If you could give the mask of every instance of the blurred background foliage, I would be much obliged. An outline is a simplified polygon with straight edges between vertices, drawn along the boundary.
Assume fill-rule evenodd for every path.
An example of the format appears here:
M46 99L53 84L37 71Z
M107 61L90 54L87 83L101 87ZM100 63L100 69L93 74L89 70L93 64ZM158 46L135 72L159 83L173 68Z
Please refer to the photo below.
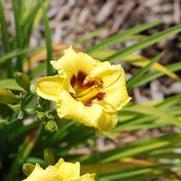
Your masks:
M67 161L80 161L82 165L82 173L91 172L96 172L97 180L103 181L114 180L148 181L155 180L181 180L181 93L180 72L181 68L180 53L180 36L181 28L178 9L180 5L178 0L164 3L168 5L167 10L172 6L174 15L172 19L165 15L159 17L157 13L155 1L137 1L133 2L123 1L89 1L85 4L81 1L71 1L25 0L12 0L6 1L0 0L0 78L0 179L7 181L25 179L22 169L23 163L39 163L44 167L55 162L62 157ZM115 63L120 63L124 66L128 79L127 86L133 101L119 113L119 123L113 130L105 135L96 134L94 130L85 127L71 120L69 121L60 120L50 103L37 97L34 91L34 83L37 77L46 74L50 75L54 73L49 63L51 59L56 59L63 55L62 51L72 44L77 51L81 50L100 60ZM140 13L145 13L145 19L140 19ZM163 10L159 14L168 12ZM80 9L80 15L76 15Z

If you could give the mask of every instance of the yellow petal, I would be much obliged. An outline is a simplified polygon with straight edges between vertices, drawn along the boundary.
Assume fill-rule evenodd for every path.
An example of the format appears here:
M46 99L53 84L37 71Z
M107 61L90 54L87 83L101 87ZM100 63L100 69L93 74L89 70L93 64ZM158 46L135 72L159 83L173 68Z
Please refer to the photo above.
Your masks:
M60 159L55 166L56 167L58 171L57 170L57 174L56 178L60 180L68 180L72 178L79 178L80 174L80 163L78 162L74 163L66 162L65 163L63 159Z
M53 167L49 167L45 170L41 168L37 163L32 173L24 180L22 181L37 181L35 180L40 181L59 181L55 179L56 171Z
M61 91L59 101L57 101L57 111L58 115L62 118L73 119L87 126L94 127L96 128L97 126L97 122L101 115L102 115L102 111L103 109L101 105L95 104L94 103L90 106L86 106L81 102L74 99L69 93L65 91Z
M123 68L122 69L121 65L112 65L108 62L105 62L103 63L91 72L89 77L97 77L103 80L103 87L102 92L106 92L103 105L104 104L107 104L106 103L113 107L114 107L115 111L118 110L119 110L126 104L130 101L130 97L128 95L126 87L126 77Z
M108 113L104 112L98 121L98 128L99 132L105 132L111 129L116 125L118 120L117 113Z
M90 173L86 174L83 175L77 179L71 179L71 181L95 181L95 177L94 179L95 175L93 174L88 174Z
M83 70L87 73L88 73L100 63L99 61L94 59L87 54L80 52L76 53L71 47L64 51L64 56L62 56L59 60L55 61L51 61L52 66L58 71L62 69L66 72L67 75L72 74L70 75L75 74L76 76L77 72L78 71Z
M91 78L89 79L95 78L93 77L100 78L102 81L103 79L104 87L107 87L114 82L120 77L121 73L122 73L120 69L121 65L112 65L108 62L104 62L102 63L90 72L89 77L88 75L87 79Z
M72 76L77 76L77 75L80 71L86 73L84 74L89 74L100 62L94 59L88 55L84 53L81 52L77 53L70 47L71 48L66 49L63 56L58 60L56 61L51 61L52 66L57 70L60 76L60 77L64 78L64 88L70 91L73 91L71 86L70 83Z
M40 78L37 80L36 89L37 94L45 99L53 100L57 100L62 89L62 79L57 75L53 76L44 77Z
M116 125L117 121L117 113L125 104L129 102L130 98L128 95L126 87L126 81L125 74L121 66L122 65L112 65L108 62L101 62L92 58L88 55L84 53L76 53L72 48L68 48L65 52L64 56L59 59L59 60L51 62L52 66L57 70L59 76L47 77L39 79L37 85L37 93L42 97L47 99L51 99L56 101L57 108L57 112L59 117L67 119L73 119L87 126L93 127L97 129L102 132L107 131Z
M59 161L53 166L48 166L46 169L42 169L37 163L32 173L24 180L22 181L94 181L94 174L86 174L82 176L80 176L80 163L78 162L74 163L68 162L64 162L64 160L63 159L59 159Z

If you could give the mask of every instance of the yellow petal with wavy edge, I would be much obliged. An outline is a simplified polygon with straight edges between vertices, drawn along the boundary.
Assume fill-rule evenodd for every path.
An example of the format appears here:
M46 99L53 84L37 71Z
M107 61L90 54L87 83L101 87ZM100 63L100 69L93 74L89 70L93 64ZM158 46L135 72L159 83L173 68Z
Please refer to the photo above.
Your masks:
M94 59L88 55L84 53L78 52L80 53L76 53L71 47L64 51L64 56L59 59L60 60L55 61L51 61L52 66L57 70L60 77L64 78L64 88L69 91L74 92L71 86L70 81L73 75L76 76L77 76L78 72L81 71L85 73L85 74L89 74L94 68L100 64L100 62Z
M120 65L112 65L108 62L101 62L92 58L88 55L84 53L76 53L72 48L68 48L65 52L63 57L56 61L51 61L52 66L58 71L58 75L50 77L40 78L37 82L37 94L46 99L50 99L56 101L57 108L57 112L59 117L67 119L73 119L80 123L90 127L93 127L99 130L99 132L103 132L108 131L116 125L117 121L117 112L122 109L123 106L130 101L130 97L128 95L126 87L126 80L124 71Z
M86 174L82 176L77 179L73 179L70 181L95 181L94 177L96 176L93 174Z
M71 178L79 178L80 174L80 163L78 162L74 163L66 162L65 163L63 159L61 159L56 163L55 167L56 167L58 171L57 170L57 174L56 178L59 180L64 180L62 179L66 180L67 178L67 180Z
M25 179L22 181L59 181L55 178L56 176L57 171L54 167L50 166L46 169L44 171L43 167L42 169L37 163L32 173Z
M66 162L62 159L61 159L53 166L49 166L45 169L41 168L37 163L32 173L24 180L22 181L94 181L94 174L87 174L80 176L80 166L79 162L74 163Z
M121 65L112 65L108 62L105 62L103 63L92 71L88 77L95 77L100 78L103 82L103 87L102 92L105 92L105 96L104 101L102 104L104 107L104 105L108 107L112 108L112 111L116 111L120 110L123 106L129 102L131 98L128 95L126 87L126 77L123 68L122 69Z
M90 106L86 106L80 101L75 100L69 93L65 91L61 91L59 101L57 101L57 112L60 118L73 119L87 126L97 128L97 124L98 119L102 116L103 111L103 107L97 104L93 104Z
M98 130L101 132L106 132L114 127L115 127L115 124L116 126L118 120L117 113L110 113L104 112L98 121Z
M51 76L39 78L36 83L36 92L39 96L44 98L45 99L54 100L56 101L59 97L59 95L62 89L62 79L57 75L53 76Z
M76 53L72 48L72 46L64 51L64 56L59 59L60 60L55 61L51 61L51 63L55 70L59 71L59 70L63 69L67 75L72 75L72 74L76 75L78 71L83 70L87 73L88 73L99 64L100 64L100 62L94 59L90 56L84 53L80 52Z

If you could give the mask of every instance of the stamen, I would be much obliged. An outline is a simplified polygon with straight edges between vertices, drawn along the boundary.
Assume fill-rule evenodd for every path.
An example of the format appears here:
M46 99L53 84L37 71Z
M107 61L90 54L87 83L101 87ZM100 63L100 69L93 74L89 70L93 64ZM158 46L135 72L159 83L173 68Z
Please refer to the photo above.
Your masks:
M81 95L80 97L80 94L78 98L76 94L76 99L82 102L86 103L87 102L91 102L94 98L95 100L97 93L98 95L99 90L99 88L98 90L95 86L90 88L89 89L84 91Z
M95 78L95 77L88 80L86 80L86 76L87 76L84 72L80 71L77 76L73 75L70 82L72 86L75 91L75 93L70 94L76 99L82 102L86 105L91 105L91 104L94 99L101 100L105 97L105 93L99 91L103 88L103 81L99 78Z
M104 99L105 95L106 95L105 92L100 92L94 97L99 100L99 101Z
M85 101L84 105L89 106L91 106L93 101L93 100L97 99L99 101L103 100L106 94L104 92L101 92L97 93L97 95L93 97L86 102Z
M84 91L79 92L81 93L76 93L75 97L78 98L83 97L88 94L91 93L95 92L96 91L97 93L98 90L96 86L93 86L89 88L84 90Z

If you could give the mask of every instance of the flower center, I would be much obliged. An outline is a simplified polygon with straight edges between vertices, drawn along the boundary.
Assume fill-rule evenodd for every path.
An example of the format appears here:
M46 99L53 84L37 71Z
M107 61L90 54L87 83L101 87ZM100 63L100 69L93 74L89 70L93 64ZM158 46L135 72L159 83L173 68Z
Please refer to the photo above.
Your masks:
M75 91L75 93L73 94L71 93L72 96L77 100L83 102L86 106L90 106L91 105L93 100L97 99L99 101L103 100L104 96L105 98L105 93L103 92L101 92L101 90L103 86L103 82L101 79L97 78L89 79L91 78L87 79L86 80L87 76L88 75L81 71L79 71L76 77L74 74L71 79L71 85Z

